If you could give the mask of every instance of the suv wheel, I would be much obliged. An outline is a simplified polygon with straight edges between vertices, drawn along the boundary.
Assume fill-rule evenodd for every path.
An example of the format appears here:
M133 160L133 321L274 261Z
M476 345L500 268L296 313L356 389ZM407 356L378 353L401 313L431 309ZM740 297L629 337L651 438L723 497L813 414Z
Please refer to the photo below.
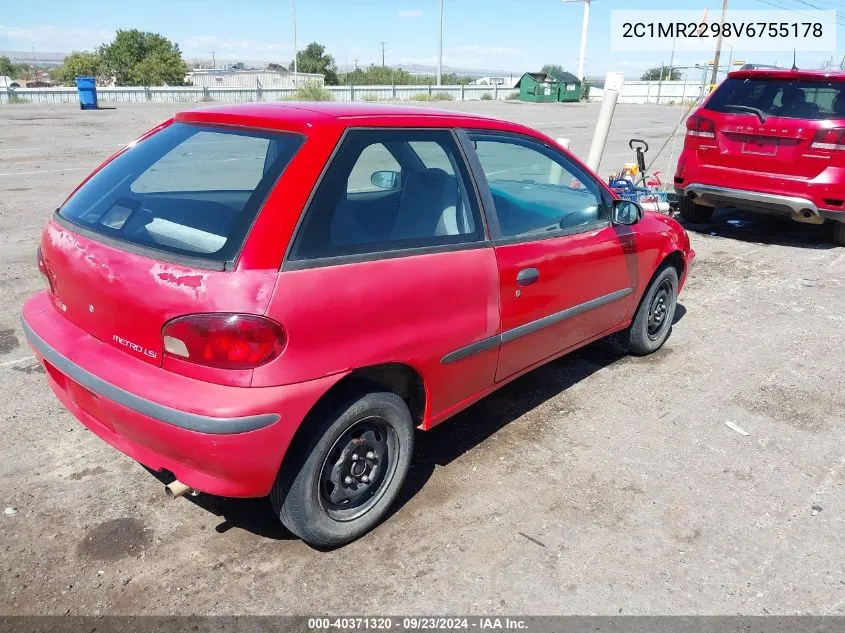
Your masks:
M669 335L676 310L679 280L677 271L673 266L665 264L655 275L644 295L639 307L627 332L627 348L631 354L642 356L653 353L662 347Z
M351 399L337 407L318 428L303 452L293 455L297 459L281 470L271 493L272 504L282 523L295 535L314 546L331 547L350 542L373 528L385 514L397 496L410 465L415 428L409 410L403 399L391 392L374 392Z
M688 196L682 196L680 203L680 215L686 220L693 223L705 223L710 220L714 212L714 208L697 204L691 200Z
M833 221L833 239L834 243L845 247L845 222Z

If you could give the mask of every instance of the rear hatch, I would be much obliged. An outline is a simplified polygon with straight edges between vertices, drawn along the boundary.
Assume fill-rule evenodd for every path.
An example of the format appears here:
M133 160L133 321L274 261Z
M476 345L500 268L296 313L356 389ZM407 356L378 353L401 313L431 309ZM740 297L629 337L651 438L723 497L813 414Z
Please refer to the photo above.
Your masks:
M817 77L785 71L749 71L744 73L733 73L722 83L704 105L688 123L688 130L704 132L692 135L692 144L707 153L708 162L733 169L810 179L815 177L832 164L840 165L845 155L839 147L845 119L845 81L831 77Z
M229 312L264 314L276 276L275 271L230 271L261 206L302 140L297 135L181 123L173 123L119 154L80 186L55 214L42 237L39 266L47 278L55 307L69 320L97 338L147 362L161 365L163 324L174 317L192 313Z

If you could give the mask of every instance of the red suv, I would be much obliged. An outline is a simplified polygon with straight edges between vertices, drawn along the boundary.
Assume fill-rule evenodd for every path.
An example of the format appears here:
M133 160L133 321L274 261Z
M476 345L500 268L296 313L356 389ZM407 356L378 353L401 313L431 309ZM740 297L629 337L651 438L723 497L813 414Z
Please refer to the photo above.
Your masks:
M633 203L615 199L608 187L569 153L533 130L506 122L433 110L357 104L248 105L186 111L140 138L101 166L59 208L43 233L37 262L49 288L26 301L23 328L61 402L95 434L151 469L176 475L168 489L174 497L191 490L236 497L270 496L277 514L290 531L311 543L330 547L354 539L372 527L393 502L410 464L415 427L428 430L521 374L594 340L619 331L635 355L658 350L670 333L677 296L694 257L684 228L665 215L645 214Z
M681 216L692 222L707 222L716 207L727 207L786 216L803 223L816 224L832 221L835 242L845 246L845 72L766 69L733 71L686 121L687 134L674 179L676 191L681 195Z

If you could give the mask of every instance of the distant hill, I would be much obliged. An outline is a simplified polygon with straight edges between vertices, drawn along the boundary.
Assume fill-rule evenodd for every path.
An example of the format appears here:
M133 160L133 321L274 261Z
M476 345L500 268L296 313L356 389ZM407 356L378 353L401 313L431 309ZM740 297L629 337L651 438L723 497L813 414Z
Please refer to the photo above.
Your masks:
M34 64L40 66L56 66L61 65L67 53L52 52L0 50L0 56L8 56L13 64Z

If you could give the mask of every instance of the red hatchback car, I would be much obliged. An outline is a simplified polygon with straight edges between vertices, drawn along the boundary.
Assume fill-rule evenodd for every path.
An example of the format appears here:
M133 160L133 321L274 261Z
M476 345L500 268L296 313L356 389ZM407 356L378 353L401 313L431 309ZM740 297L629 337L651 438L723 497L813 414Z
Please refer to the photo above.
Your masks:
M171 495L191 490L233 497L270 496L280 519L293 533L312 544L331 546L350 541L373 527L395 498L410 464L415 427L427 430L534 367L619 330L635 355L658 350L670 332L678 294L694 257L686 232L676 221L621 200L573 156L534 130L502 121L434 110L359 104L247 104L181 112L106 161L57 209L42 237L37 262L49 288L28 299L22 312L25 334L46 369L49 385L67 408L99 437L151 469L172 472Z
M845 72L763 69L732 72L687 120L687 134L674 179L676 191L681 197L681 215L690 222L708 222L716 208L727 207L789 217L798 222L813 224L833 223L834 242L845 246Z

